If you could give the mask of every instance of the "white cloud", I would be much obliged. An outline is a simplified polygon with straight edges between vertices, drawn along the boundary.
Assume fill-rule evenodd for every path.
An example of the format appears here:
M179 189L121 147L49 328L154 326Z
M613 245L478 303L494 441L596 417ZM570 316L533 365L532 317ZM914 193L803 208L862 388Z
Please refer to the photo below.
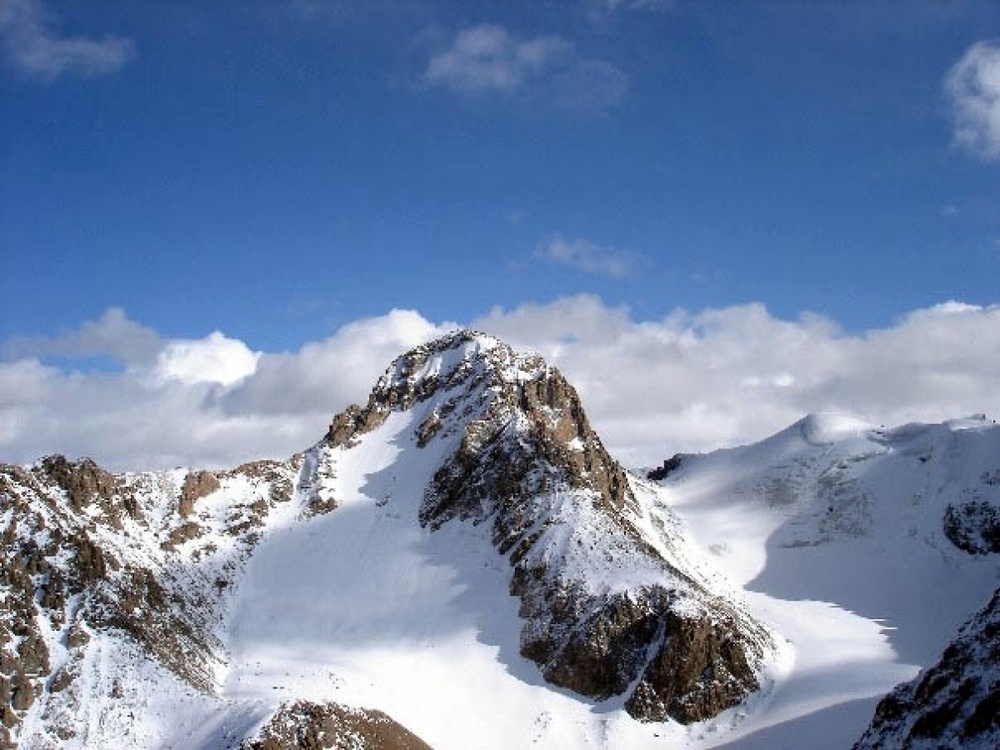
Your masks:
M114 36L106 36L99 41L82 37L60 38L53 29L53 22L41 0L1 0L0 5L0 41L11 64L25 75L44 81L51 81L64 74L92 76L116 72L134 55L134 43L130 40Z
M972 45L950 71L945 82L945 90L950 100L955 127L954 136L956 144L974 154L988 160L1000 159L1000 43L981 41Z
M233 384L254 373L260 354L253 352L241 341L225 337L222 333L215 331L203 340L177 340L169 342L158 355L156 369L157 374L164 379L175 379L187 384L211 382L227 385Z
M568 240L557 236L537 248L537 256L546 261L575 268L586 273L618 278L624 278L636 271L642 262L642 257L631 251L615 247L598 245L585 240Z
M626 74L607 62L580 58L570 42L554 35L519 40L500 25L484 24L459 31L449 47L432 56L422 78L427 86L447 88L459 94L469 96L499 94L515 99L528 106L551 111L580 113L605 111L621 102L627 92L628 84Z
M625 307L610 307L594 296L578 296L507 310L497 308L467 325L496 334L519 349L539 351L564 372L580 393L592 423L613 453L632 465L652 465L676 451L694 451L757 440L788 425L810 411L847 411L879 424L936 421L983 411L995 417L1000 410L995 374L1000 370L1000 308L949 303L913 312L884 328L850 335L825 318L807 313L792 321L775 318L759 303L695 312L677 310L658 320L636 321ZM74 456L89 455L112 468L153 468L180 465L225 466L260 457L286 457L321 438L332 416L351 402L363 402L376 379L396 355L457 327L429 321L415 311L395 311L346 325L324 341L308 343L296 352L260 354L251 373L247 345L215 333L193 342L160 339L151 359L145 351L123 372L82 372L49 364L26 352L0 365L0 456L22 463L56 451ZM148 330L115 312L52 341L78 340L84 331L109 331L115 325L128 334ZM162 352L177 352L179 347L189 352L184 378L162 378ZM241 368L229 369L229 357L247 371L239 381L225 382ZM214 373L211 381L190 375Z
M111 309L100 318L53 338L21 339L1 347L9 361L0 364L0 460L24 462L58 451L75 457L87 455L112 468L162 468L180 465L227 466L257 457L287 457L321 437L332 416L351 402L363 401L378 376L396 355L457 326L435 326L413 311L394 311L381 317L353 322L325 341L308 343L295 353L255 353L243 342L215 331L202 339L166 339L129 319L122 310ZM124 365L120 371L80 370L81 359L108 357ZM72 358L59 366L44 363L51 356Z
M433 56L426 70L425 79L428 84L444 86L463 93L489 91L511 92L521 88L530 80L541 75L561 58L565 58L571 52L571 44L557 37L541 37L524 41L515 40L502 26L483 24L459 32L451 47Z

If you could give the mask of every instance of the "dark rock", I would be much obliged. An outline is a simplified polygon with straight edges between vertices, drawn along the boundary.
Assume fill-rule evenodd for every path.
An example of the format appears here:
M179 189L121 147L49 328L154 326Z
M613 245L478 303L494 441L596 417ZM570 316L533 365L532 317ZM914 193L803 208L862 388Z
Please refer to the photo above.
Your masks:
M71 685L76 676L73 670L68 667L63 667L54 674L49 682L48 689L50 693L56 693L66 689Z
M748 655L760 656L734 616L726 614L727 606L720 603L711 614L696 618L682 617L671 611L666 612L663 636L655 654L626 705L626 710L634 717L643 721L662 721L667 716L685 724L710 718L738 704L750 693L760 688Z
M9 704L4 704L0 710L0 720L5 728L10 728L16 726L20 721L13 709ZM4 737L6 742L10 744L10 735L6 731L2 736ZM8 745L13 748L17 746L12 745Z
M955 546L970 554L980 555L1000 552L1000 509L985 501L972 501L959 504L948 504L944 517L944 533Z
M283 704L253 738L247 738L241 744L242 750L319 750L323 748L336 748L346 750L429 750L429 746L414 734L382 712L369 709L351 708L332 703L315 703L301 701L290 704Z
M970 618L936 664L923 671L913 680L898 686L878 704L872 722L854 748L858 750L920 747L1000 747L1000 589L997 589L989 603Z
M191 521L187 521L172 530L168 537L168 545L172 547L197 538L203 533L203 529L198 523Z
M43 459L41 467L45 474L67 493L73 508L78 512L97 499L110 499L116 489L116 479L90 459L84 459L76 463L71 462L61 455L54 455Z
M684 455L679 453L663 461L662 466L656 468L647 473L647 478L653 481L662 481L679 468L680 468Z
M22 673L15 676L12 682L12 696L10 704L14 710L23 712L28 710L34 702L36 697L34 686L30 678Z

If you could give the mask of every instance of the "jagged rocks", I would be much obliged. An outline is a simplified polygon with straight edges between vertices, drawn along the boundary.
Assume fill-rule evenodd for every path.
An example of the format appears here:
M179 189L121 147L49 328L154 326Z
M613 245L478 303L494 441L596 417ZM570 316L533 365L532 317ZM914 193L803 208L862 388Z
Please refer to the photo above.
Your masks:
M0 735L0 748L18 746L26 715L53 717L31 724L48 737L40 746L55 746L79 730L92 706L81 705L76 682L91 647L107 651L109 639L135 649L166 668L192 688L209 694L215 689L222 648L214 631L226 599L217 583L231 574L233 565L253 547L254 531L277 503L290 500L295 469L291 463L259 462L220 475L192 472L181 484L171 473L137 475L111 474L88 459L77 462L53 455L28 468L0 464L0 650L0 706L4 727ZM229 490L220 507L203 519L194 504L228 485ZM198 545L210 525L217 538ZM229 536L219 556L218 533Z
M348 707L333 703L316 703L299 701L291 704L283 704L255 736L241 743L242 750L319 750L323 748L335 748L339 750L429 750L429 746L404 727L382 712L374 710Z
M855 750L886 750L898 748L1000 748L1000 589L997 589L989 603L965 624L956 639L947 647L938 663L922 672L912 681L899 686L879 703L872 722L860 740L854 745Z
M663 461L662 465L652 470L647 473L647 478L653 481L661 481L680 468L685 455L678 453Z
M109 498L116 488L115 478L88 458L76 463L71 462L61 455L53 455L42 460L41 468L44 473L66 492L74 510L79 511L95 500Z
M946 509L943 522L945 535L957 547L970 554L980 555L1000 552L1000 509L986 501L971 501L959 504L949 504Z
M637 719L648 721L661 721L666 716L686 724L710 718L738 704L750 693L760 688L753 665L762 657L767 637L762 628L751 629L728 604L718 601L711 611L695 618L681 616L669 610L664 613L658 629L660 636L655 654L647 666L626 705L628 712Z

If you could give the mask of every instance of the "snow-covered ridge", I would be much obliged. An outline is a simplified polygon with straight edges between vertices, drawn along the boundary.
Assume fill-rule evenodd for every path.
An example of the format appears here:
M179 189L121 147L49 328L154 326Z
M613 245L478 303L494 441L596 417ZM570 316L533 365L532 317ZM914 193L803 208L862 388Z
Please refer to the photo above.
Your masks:
M829 738L824 746L845 748L861 736L879 696L936 659L964 619L992 594L1000 575L1000 427L982 415L936 424L911 424L889 429L843 415L811 415L757 444L708 454L682 456L668 462L662 483L691 540L711 551L717 564L748 591L750 611L796 645L796 666L772 702L772 714L795 720L805 733ZM758 732L759 743L746 739L745 747L762 747L788 740L779 728ZM823 680L804 677L823 673Z
M356 738L385 725L437 747L692 747L847 746L860 735L880 695L933 660L961 622L996 586L1000 541L1000 430L985 417L887 429L845 415L814 414L756 445L673 460L660 484L632 477L604 449L571 385L538 355L519 354L492 337L463 330L397 357L375 385L367 402L336 415L324 439L288 461L249 464L230 471L186 471L113 475L90 463L53 459L0 471L0 710L0 747L231 748L340 727Z

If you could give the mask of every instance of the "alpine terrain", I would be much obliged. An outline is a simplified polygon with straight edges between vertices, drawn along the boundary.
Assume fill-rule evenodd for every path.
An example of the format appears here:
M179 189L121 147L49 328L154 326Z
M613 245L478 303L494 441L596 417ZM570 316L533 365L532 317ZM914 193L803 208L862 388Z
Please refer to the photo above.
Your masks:
M112 474L90 461L51 456L27 466L0 465L0 748L593 748L997 746L1000 658L997 581L1000 570L1000 429L984 417L887 429L839 415L814 414L759 444L709 454L674 456L646 475L625 470L605 450L571 384L539 355L521 355L491 336L462 330L406 353L391 363L366 402L336 415L322 440L286 461L260 461L229 469Z

